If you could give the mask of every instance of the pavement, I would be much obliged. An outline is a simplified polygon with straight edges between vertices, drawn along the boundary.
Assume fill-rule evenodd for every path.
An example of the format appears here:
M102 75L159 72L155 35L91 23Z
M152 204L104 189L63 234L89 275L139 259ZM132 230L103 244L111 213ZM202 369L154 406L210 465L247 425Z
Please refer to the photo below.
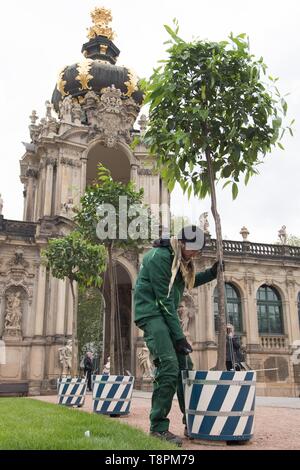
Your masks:
M244 445L227 446L224 442L189 440L183 436L182 416L178 406L177 399L174 398L172 409L169 415L170 421L170 431L182 437L183 439L183 449L192 450L232 450L236 449L241 450L300 450L300 398L280 397L257 397L255 415L255 425L253 438ZM149 433L149 416L151 404L151 392L147 392L134 390L132 399L130 412L128 415L113 419L140 429ZM79 410L92 413L92 395L89 391L86 397L84 406ZM52 403L57 403L57 398L54 394L50 396L37 396L32 398Z

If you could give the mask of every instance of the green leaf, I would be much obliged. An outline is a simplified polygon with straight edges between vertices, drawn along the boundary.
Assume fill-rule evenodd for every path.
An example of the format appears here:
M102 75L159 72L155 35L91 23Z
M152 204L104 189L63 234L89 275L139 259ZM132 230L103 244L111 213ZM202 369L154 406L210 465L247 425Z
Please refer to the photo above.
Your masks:
M283 150L285 150L283 146L280 142L277 142L278 147Z
M231 183L231 180L229 180L225 182L222 188L223 189Z
M232 194L233 200L235 200L238 194L238 187L236 183L233 183L232 186Z
M176 32L171 29L168 25L164 25L164 27L168 33L177 44L181 43L182 41L183 43L182 39L177 36Z

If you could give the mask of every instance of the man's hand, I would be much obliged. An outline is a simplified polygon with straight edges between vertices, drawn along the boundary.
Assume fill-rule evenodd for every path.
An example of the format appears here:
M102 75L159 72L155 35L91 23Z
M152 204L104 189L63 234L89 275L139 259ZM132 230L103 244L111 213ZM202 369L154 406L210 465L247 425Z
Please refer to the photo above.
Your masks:
M212 274L216 277L215 278L217 277L218 267L220 267L220 265L219 261L216 261L211 268L211 270ZM222 261L222 271L225 271L225 263L226 262Z
M186 355L192 352L193 350L191 345L187 342L186 338L183 338L175 342L175 350L179 353L185 354Z

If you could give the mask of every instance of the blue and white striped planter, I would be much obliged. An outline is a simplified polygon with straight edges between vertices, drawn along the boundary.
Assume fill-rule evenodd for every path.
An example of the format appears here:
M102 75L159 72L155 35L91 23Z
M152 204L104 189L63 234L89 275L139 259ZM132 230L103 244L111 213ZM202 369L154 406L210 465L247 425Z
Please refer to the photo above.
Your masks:
M87 383L85 378L62 377L57 380L58 394L58 404L69 406L75 406L82 407L84 403L85 399Z
M186 419L186 423L189 436L198 439L232 441L249 441L253 435L254 425L255 393L256 383L256 373L252 371L182 371L182 375L184 388Z
M118 415L125 415L129 413L134 383L134 376L112 375L104 375L98 375L94 378L93 393L93 411L97 413L111 415L115 414Z

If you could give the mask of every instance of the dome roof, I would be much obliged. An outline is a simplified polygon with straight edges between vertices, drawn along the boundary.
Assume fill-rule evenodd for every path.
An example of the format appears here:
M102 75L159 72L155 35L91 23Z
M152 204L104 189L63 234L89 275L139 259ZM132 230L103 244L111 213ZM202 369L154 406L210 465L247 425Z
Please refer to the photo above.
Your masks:
M57 83L52 96L52 103L56 111L59 112L59 105L65 96L82 97L89 91L94 91L97 95L101 95L102 89L113 85L122 92L123 98L130 97L140 106L143 100L143 94L138 85L138 78L132 70L122 66L116 66L115 64L120 51L112 42L113 32L107 25L111 20L111 14L109 10L96 8L91 14L94 24L89 30L88 36L90 40L82 46L82 52L85 58L80 62L66 67L60 72Z

